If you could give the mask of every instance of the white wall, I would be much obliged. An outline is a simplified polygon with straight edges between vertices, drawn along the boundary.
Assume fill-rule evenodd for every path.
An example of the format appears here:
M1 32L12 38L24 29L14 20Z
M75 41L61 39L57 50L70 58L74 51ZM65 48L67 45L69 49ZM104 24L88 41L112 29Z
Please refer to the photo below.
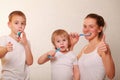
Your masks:
M82 33L82 26L83 20L86 15L90 13L96 13L102 15L106 21L107 25L106 31L105 32L107 39L107 41L110 45L113 58L115 62L116 72L115 80L119 80L120 78L120 62L119 58L120 54L120 50L118 49L120 46L120 41L119 43L120 37L119 32L120 28L120 24L119 26L120 20L120 8L119 10L120 5L120 1L118 0L0 0L0 36L4 35L8 35L10 31L8 27L7 26L8 16L11 11L16 10L20 10L24 12L26 14L27 20L26 32L29 40L30 40L31 44L31 46L34 58L34 62L32 66L30 67L31 75L31 80L50 80L50 63L48 62L42 65L38 65L37 62L37 60L39 56L53 48L53 47L50 40L51 40L51 33L56 29L61 28L66 30L69 32L77 32ZM86 42L84 38L81 38L79 42L75 47L75 50L76 54L79 53L80 49L86 44Z

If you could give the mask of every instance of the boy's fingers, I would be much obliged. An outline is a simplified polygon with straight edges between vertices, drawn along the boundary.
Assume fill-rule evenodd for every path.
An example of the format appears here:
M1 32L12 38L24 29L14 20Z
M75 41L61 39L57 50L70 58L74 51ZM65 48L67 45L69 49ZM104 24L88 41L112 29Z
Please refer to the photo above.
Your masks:
M9 45L14 45L10 42L8 42Z

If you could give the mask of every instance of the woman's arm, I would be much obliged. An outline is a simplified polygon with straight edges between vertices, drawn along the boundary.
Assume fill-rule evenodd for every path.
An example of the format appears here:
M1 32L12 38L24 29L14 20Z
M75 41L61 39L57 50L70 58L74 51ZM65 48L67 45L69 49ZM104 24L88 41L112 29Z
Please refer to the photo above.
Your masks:
M110 49L105 53L103 52L101 56L102 56L103 63L105 67L106 72L106 76L107 75L109 79L113 79L115 75L115 67L114 62L111 55Z
M115 75L115 67L114 62L112 58L110 49L108 45L106 44L105 39L105 35L103 35L103 39L102 37L101 41L98 46L98 52L99 54L102 58L104 66L106 71L106 75L107 75L109 79L113 79Z

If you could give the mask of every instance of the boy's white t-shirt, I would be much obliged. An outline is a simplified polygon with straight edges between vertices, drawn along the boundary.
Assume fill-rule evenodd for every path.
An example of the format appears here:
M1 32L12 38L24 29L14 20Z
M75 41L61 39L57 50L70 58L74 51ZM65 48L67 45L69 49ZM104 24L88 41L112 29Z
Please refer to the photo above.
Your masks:
M52 68L51 70L52 74L51 72L52 77L51 75L52 80L73 80L73 65L77 65L77 59L75 55L72 51L67 52L69 53L64 54L58 51L57 53L56 51L55 60L51 60L51 68Z
M7 36L3 36L1 37L0 38L0 46L6 46L7 43L10 42L13 44L13 51L9 52L1 59L2 69L1 74L2 72L2 79L5 80L29 80L28 69L28 67L25 62L26 60L26 56L25 52L24 47L23 45L12 38L13 37Z

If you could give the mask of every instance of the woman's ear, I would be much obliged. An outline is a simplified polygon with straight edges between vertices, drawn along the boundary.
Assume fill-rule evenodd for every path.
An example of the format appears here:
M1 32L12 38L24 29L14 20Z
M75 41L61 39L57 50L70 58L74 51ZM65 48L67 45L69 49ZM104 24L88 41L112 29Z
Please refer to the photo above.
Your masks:
M98 31L98 32L102 32L103 31L103 27L101 26Z

